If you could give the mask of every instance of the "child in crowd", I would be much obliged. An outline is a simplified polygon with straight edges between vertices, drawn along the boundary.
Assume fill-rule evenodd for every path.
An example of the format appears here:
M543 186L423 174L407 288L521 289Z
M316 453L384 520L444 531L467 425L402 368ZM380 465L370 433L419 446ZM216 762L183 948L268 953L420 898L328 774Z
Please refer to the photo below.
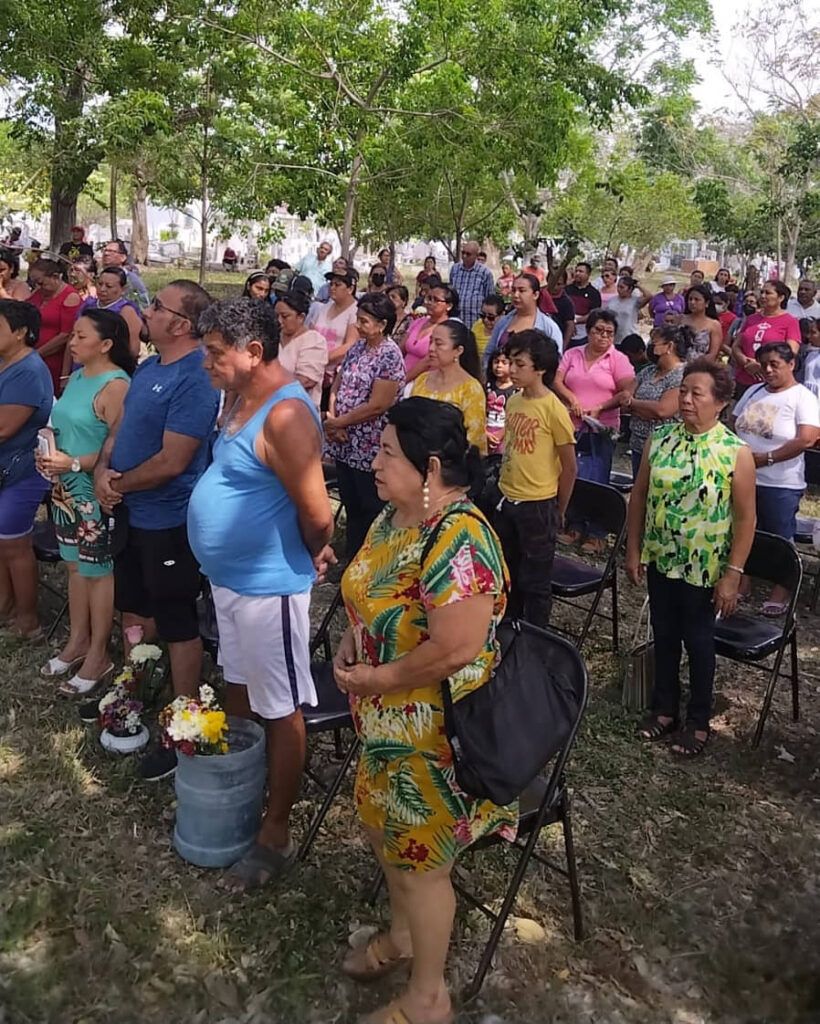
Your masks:
M512 383L520 391L507 399L503 458L499 482L501 495L493 519L510 572L511 590L507 613L512 618L522 618L541 627L548 626L551 609L551 581L557 531L561 527L576 477L575 435L568 411L558 397L550 390L559 362L558 346L541 331L525 330L512 334L506 347Z
M795 373L796 379L807 387L818 397L820 397L820 320L809 317L800 319L801 344L797 357L797 365Z
M488 457L500 459L504 449L505 409L509 398L513 395L515 390L510 374L510 362L505 350L494 353L488 370L486 388L486 411L488 451Z

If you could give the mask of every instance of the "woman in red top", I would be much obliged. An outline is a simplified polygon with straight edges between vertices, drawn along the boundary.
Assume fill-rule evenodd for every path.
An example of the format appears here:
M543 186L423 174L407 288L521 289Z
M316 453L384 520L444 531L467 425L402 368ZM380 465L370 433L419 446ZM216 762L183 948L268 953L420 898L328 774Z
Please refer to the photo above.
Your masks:
M53 260L42 258L34 262L29 271L29 276L36 289L27 300L38 309L42 320L36 348L48 367L53 381L55 395L62 391L61 377L65 346L71 334L80 304L80 298L75 289L63 280L60 264Z
M768 281L762 286L759 311L748 316L737 333L732 348L732 354L737 367L736 376L737 383L744 390L753 384L763 382L763 371L756 358L757 351L761 346L773 343L787 343L796 354L799 349L801 340L799 321L785 310L791 291L782 281Z

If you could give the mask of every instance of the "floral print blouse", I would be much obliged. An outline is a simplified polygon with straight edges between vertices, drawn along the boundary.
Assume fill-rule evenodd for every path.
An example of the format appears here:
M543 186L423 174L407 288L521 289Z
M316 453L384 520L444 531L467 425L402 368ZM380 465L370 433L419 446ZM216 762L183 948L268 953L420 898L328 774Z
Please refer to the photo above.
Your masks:
M405 382L404 358L398 346L391 339L385 339L374 348L361 339L354 344L343 359L339 372L339 386L336 396L335 410L337 415L342 415L369 401L376 380L396 381L399 385L397 398ZM371 472L373 460L378 451L381 435L386 423L386 413L361 423L346 427L347 438L345 442L328 442L327 452L330 456L355 469Z

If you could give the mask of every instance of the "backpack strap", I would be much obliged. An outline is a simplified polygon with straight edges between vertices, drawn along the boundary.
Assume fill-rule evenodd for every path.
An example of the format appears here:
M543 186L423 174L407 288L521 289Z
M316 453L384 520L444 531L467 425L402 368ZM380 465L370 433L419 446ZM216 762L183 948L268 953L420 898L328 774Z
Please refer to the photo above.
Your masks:
M468 509L461 509L448 512L443 515L431 530L425 543L420 558L420 568L423 568L424 564L429 556L447 519L457 514L462 514L474 519L487 526L486 520Z

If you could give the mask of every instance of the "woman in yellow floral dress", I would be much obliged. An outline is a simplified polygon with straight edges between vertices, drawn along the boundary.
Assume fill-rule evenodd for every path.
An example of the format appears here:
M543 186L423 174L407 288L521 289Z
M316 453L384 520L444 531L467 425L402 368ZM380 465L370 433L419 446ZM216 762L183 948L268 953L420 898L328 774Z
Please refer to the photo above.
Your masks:
M350 624L333 662L337 684L348 693L362 749L356 785L356 807L388 883L391 911L391 929L348 955L343 968L349 976L366 982L413 958L409 985L397 1000L364 1019L370 1024L443 1024L454 1019L443 972L456 903L449 875L457 855L478 838L494 832L513 840L518 820L517 804L503 807L469 797L458 788L444 725L441 681L449 678L455 702L488 680L497 656L496 629L504 610L505 568L498 539L484 518L465 497L480 456L468 443L463 417L454 405L415 396L391 408L374 465L378 495L388 502L342 579L342 591ZM425 546L439 524L432 546L421 564Z

